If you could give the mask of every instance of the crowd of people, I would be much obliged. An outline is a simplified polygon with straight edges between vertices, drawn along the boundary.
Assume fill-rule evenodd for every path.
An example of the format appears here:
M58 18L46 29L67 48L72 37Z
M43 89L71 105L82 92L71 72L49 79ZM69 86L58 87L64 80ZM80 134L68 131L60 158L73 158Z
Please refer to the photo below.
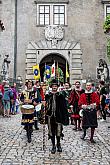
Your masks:
M18 113L19 101L19 94L16 89L16 83L13 83L13 85L9 85L9 81L3 81L1 85L0 83L0 109L1 113L3 116L4 117L12 117L10 116Z
M27 130L27 128L30 124L30 131L33 132L33 124L36 130L39 130L38 123L48 124L48 138L51 139L52 145L51 153L54 154L56 151L56 147L58 152L62 152L61 142L59 141L64 137L63 130L63 125L69 125L69 124L73 125L73 131L82 131L83 133L80 139L84 140L86 136L86 130L91 127L91 131L90 142L95 144L94 135L95 129L98 125L97 119L100 119L102 121L106 121L106 115L110 116L110 100L109 91L106 89L104 81L100 81L97 86L90 82L85 83L85 89L82 89L82 85L79 80L75 82L74 87L71 87L71 84L69 82L65 82L62 87L56 80L52 80L50 87L46 83L37 81L34 84L32 80L27 80L25 84L24 90L19 94L16 90L16 85L14 82L13 86L9 87L9 82L5 82L5 84L0 86L0 91L1 95L0 99L2 100L4 112L3 116L9 117L10 113L14 114L18 112L18 108L19 104L28 106L31 105L33 106L34 112L29 114L25 113L22 113L22 119L21 123L24 125L24 129ZM31 136L28 140L28 142L31 142ZM45 114L43 113L45 109ZM54 142L56 138L56 143Z

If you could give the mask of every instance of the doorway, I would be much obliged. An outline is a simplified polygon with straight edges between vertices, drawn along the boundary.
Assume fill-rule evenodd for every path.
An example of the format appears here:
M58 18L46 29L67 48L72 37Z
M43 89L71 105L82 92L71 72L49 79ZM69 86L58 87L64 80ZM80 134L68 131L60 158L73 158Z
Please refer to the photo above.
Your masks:
M58 74L57 74L59 70L60 77L59 75L59 78L61 82L69 81L69 77L66 81L66 61L67 63L67 67L69 72L69 67L68 63L65 58L61 55L56 53L52 53L47 55L41 60L40 65L41 82L42 81L44 81L45 65L47 65L51 67L54 63L55 61L55 69L56 67L55 72L55 79L58 79Z

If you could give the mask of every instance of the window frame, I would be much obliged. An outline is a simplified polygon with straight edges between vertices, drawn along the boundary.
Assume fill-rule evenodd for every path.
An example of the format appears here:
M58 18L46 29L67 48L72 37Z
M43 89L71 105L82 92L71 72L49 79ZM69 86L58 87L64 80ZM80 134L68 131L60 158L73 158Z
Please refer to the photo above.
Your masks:
M55 25L63 25L64 27L65 23L65 6L63 5L53 5L53 23ZM64 15L64 24L60 24L60 15ZM55 24L55 17L54 16L57 15L58 15L58 24ZM63 6L64 6L64 13L60 13L60 7ZM58 6L58 13L55 13L54 10L55 6Z
M49 24L50 24L50 5L39 5L39 25L45 25L43 26L48 25L48 24L45 23L45 18L46 14L48 14L49 16ZM44 15L44 24L40 24L40 15ZM44 6L44 13L41 13L40 10L40 6ZM48 6L49 8L49 13L47 13L45 11L46 6Z
M104 18L106 21L107 13L107 7L110 7L110 4L104 4Z
M67 26L67 3L38 3L37 6L37 16L36 25L39 26L47 26L44 24L40 24L40 6L49 6L50 11L49 18L49 25L57 25L55 26L59 25L63 26ZM54 6L64 6L64 24L54 24ZM45 24L45 21L44 22Z

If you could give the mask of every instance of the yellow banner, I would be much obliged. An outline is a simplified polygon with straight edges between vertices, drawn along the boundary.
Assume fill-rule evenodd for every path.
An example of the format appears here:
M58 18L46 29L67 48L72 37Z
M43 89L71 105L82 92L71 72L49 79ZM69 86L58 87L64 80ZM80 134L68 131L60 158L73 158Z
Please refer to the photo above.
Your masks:
M33 70L34 78L35 80L39 80L40 78L40 71L39 64L38 64L34 66L33 65Z
M69 78L69 74L68 70L67 61L66 63L66 79Z

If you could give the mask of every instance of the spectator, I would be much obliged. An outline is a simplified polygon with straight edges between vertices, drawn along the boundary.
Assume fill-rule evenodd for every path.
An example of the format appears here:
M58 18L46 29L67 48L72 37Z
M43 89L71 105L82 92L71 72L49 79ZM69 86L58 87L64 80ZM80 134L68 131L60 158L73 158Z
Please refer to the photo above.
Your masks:
M3 114L3 95L1 89L0 90L0 114L4 115Z
M105 109L106 103L105 103L107 92L105 86L105 82L104 81L100 81L100 86L99 84L100 88L100 103L101 107L102 119L101 121L106 121L106 113Z
M16 85L16 83L14 83L14 84L11 88L12 92L11 101L11 110L12 114L15 114L15 110L16 104L15 106L17 96Z
M9 82L6 82L5 86L4 87L4 94L3 98L4 110L4 118L5 116L10 117L9 112L10 114L10 102L11 98L10 100L12 93L12 92L9 86Z

